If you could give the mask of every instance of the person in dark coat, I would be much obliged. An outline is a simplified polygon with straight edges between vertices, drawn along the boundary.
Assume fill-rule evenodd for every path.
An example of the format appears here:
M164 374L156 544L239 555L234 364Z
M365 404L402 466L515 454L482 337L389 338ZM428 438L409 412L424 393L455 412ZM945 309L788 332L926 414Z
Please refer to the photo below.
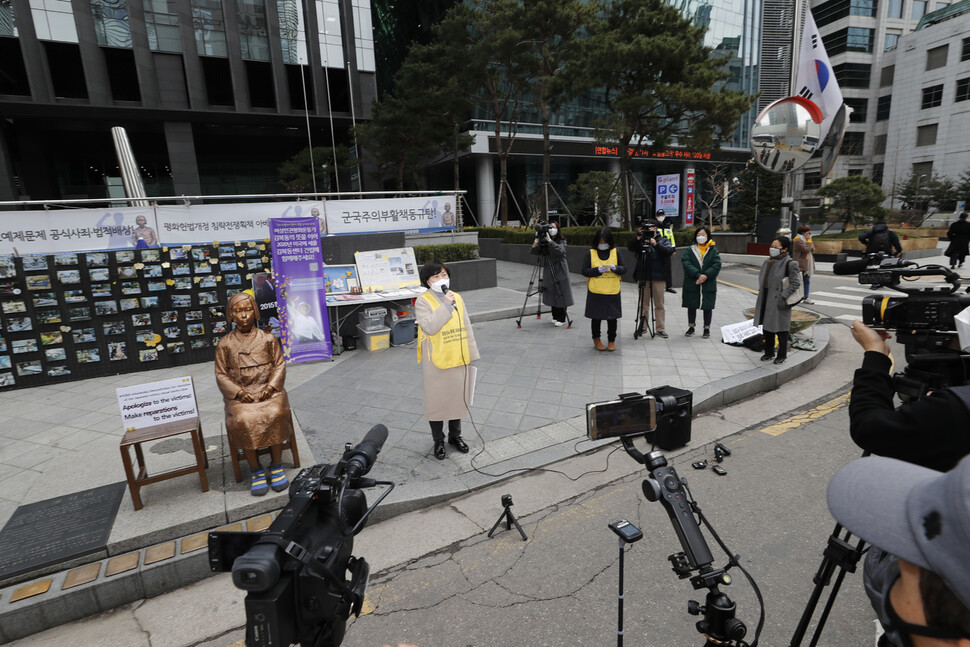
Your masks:
M682 294L682 306L688 309L688 328L685 335L692 336L695 331L697 309L703 310L703 338L709 338L713 311L716 301L717 283L716 279L721 267L721 260L708 227L703 225L694 230L694 244L681 256L684 273L684 282Z
M617 321L622 315L620 292L621 275L625 273L626 269L619 251L615 247L611 230L607 228L600 228L594 237L589 255L584 258L581 272L587 279L587 297L584 315L591 320L591 329L594 346L598 351L608 350L614 352L617 329ZM601 328L602 320L607 320L608 345L604 346L601 340Z
M669 337L665 330L665 315L664 294L669 274L667 267L674 249L669 240L658 232L659 224L656 220L647 220L640 227L636 237L631 238L627 248L636 255L634 278L642 285L640 297L641 309L639 313L636 337L645 329L652 301L653 304L656 332L657 336L665 339Z
M880 252L897 257L901 255L902 250L900 242L896 233L890 230L885 222L881 221L874 225L871 231L863 233L858 237L859 241L866 245L865 254Z
M548 233L544 234L538 234L530 252L543 258L540 280L542 288L542 303L551 308L553 322L554 326L563 326L566 321L566 308L575 304L569 281L569 272L566 254L566 240L556 223L551 223Z
M769 252L770 256L762 266L759 277L759 291L754 313L754 324L763 326L764 353L761 361L774 360L774 364L783 364L786 360L791 318L791 308L786 304L786 299L800 288L800 271L797 263L790 257L791 243L789 238L782 236L773 239ZM778 351L776 359L774 348L776 334L778 338ZM788 278L788 285L784 285L784 278Z
M962 267L966 257L970 251L970 222L967 221L968 216L968 212L961 212L959 219L950 226L946 234L949 244L944 254L950 258L950 268Z

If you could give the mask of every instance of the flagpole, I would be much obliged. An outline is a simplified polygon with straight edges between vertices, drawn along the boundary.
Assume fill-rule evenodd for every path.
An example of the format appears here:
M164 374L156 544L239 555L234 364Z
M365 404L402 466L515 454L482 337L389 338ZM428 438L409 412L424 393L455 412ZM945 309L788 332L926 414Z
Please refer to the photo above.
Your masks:
M789 87L789 96L795 96L799 90L796 86L802 32L803 26L804 0L794 0L792 23L791 59ZM780 214L780 222L786 224L790 231L790 236L793 240L798 225L792 219L794 199L794 176L792 172L783 173L782 196Z

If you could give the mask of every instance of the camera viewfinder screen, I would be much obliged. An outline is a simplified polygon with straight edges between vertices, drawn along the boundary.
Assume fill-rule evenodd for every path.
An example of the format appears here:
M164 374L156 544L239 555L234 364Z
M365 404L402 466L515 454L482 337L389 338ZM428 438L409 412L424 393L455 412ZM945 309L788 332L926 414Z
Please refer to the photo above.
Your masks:
M650 432L656 428L656 406L654 396L646 396L638 399L622 400L589 404L587 406L587 435L592 440L596 440Z

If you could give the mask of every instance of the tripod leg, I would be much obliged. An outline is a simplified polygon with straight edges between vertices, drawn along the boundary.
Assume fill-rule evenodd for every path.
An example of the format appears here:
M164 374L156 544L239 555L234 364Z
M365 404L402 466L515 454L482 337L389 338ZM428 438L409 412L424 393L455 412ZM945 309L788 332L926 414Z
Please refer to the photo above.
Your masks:
M523 305L520 311L518 319L516 320L517 328L521 328L521 321L524 316L528 301L529 298L537 293L532 291L533 286L536 282L537 276L539 276L541 257L538 258L529 282L524 300ZM541 295L541 279L540 277L539 282L540 287L539 292Z
M490 539L495 531L505 518L505 512L507 512L507 508L499 517L488 533L487 537L488 536Z
M643 302L643 292L645 285L644 281L638 281L638 298L635 313L635 325L634 338L635 340L642 336L644 327L641 313Z
M513 524L518 531L524 541L527 541L528 539L522 528L516 518L511 511L511 509L506 508L507 519L507 523ZM511 525L508 525L508 529L511 529Z

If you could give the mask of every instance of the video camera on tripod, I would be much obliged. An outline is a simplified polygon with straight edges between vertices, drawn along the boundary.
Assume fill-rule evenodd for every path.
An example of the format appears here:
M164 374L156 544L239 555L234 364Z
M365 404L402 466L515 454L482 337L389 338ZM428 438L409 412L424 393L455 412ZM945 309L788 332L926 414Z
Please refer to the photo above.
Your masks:
M949 348L957 334L956 316L970 305L970 294L957 292L961 285L959 274L941 265L920 266L913 262L887 256L883 251L856 260L833 264L833 273L841 275L858 274L859 283L888 288L901 292L905 296L866 296L862 302L862 319L866 325L878 329L895 331L897 340L904 346L907 365L903 372L894 375L894 387L904 401L924 396L928 390L965 384L970 373L970 355ZM900 281L933 276L941 277L947 285L927 285L923 283L916 287L904 287Z
M213 532L209 534L208 552L211 571L231 571L234 585L246 592L246 644L250 647L275 647L299 643L305 647L337 647L342 643L350 613L359 617L369 574L369 566L363 558L352 557L353 538L364 526L369 515L393 489L393 483L365 478L387 438L385 425L376 425L355 448L348 443L340 460L335 464L320 464L301 470L291 484L288 503L266 532ZM378 485L390 486L369 509L362 489Z
M671 425L687 423L689 432L691 402L669 393L652 394L649 390L643 395L633 393L620 395L618 400L587 404L587 434L591 441L619 437L627 454L647 468L649 477L642 482L642 489L647 500L661 503L666 511L683 550L668 557L674 572L682 579L689 579L695 590L708 589L704 605L690 599L687 613L703 616L695 628L706 637L705 646L725 645L748 646L742 640L747 632L745 624L735 617L736 605L718 586L732 583L727 571L734 566L741 568L737 557L731 553L713 530L688 491L686 479L679 477L674 467L669 465L661 451L650 451L645 455L636 448L633 441L640 436L659 442L669 435ZM703 521L717 542L729 557L729 563L723 568L713 567L714 557L699 527ZM763 609L753 645L757 645L764 618Z

